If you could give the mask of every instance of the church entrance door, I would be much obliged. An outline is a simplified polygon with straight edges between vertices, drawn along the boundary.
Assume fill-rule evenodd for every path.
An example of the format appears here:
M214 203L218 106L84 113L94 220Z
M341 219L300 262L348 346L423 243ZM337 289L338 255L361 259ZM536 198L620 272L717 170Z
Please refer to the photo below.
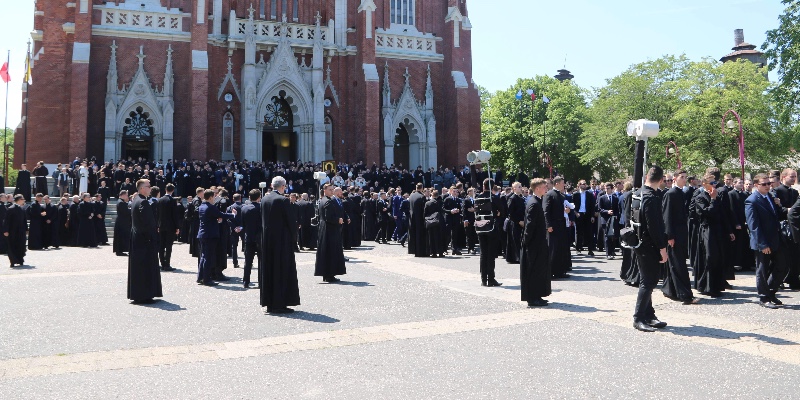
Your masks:
M125 120L125 125L123 129L121 155L123 160L131 157L134 159L141 157L148 160L153 158L152 145L154 132L153 121L148 113L141 106L133 110Z
M396 130L394 153L394 162L395 166L402 165L406 167L409 166L410 148L410 136L403 123L402 122Z
M297 160L297 134L293 128L293 114L290 106L285 98L286 94L282 89L277 96L272 96L272 102L268 104L263 123L262 152L262 160L268 162L285 162Z

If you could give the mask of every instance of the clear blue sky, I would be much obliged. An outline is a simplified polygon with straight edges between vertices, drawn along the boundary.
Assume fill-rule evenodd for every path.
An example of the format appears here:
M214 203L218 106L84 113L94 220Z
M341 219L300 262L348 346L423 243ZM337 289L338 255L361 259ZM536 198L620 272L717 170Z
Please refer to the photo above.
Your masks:
M467 0L472 25L474 81L492 91L509 88L517 78L539 75L553 75L565 65L576 77L575 82L584 87L602 86L607 78L615 76L632 64L668 54L686 54L691 60L709 56L717 59L728 53L733 45L733 29L743 28L746 42L759 45L765 40L765 31L778 26L777 17L784 10L779 0L560 0ZM20 121L21 96L20 92L26 45L33 23L33 0L2 0L3 10L0 16L0 55L4 63L7 50L11 50L11 67L12 81L10 87L8 126L14 129Z

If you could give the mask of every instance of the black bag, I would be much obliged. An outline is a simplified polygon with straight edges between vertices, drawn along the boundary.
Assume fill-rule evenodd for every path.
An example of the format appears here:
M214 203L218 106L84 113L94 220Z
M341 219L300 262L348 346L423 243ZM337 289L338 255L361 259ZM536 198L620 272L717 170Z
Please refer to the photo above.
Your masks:
M475 230L477 234L487 234L492 232L494 228L494 218L491 201L491 197L477 197L475 200Z
M791 225L788 220L780 221L780 230L782 242L785 245L794 245L795 243L792 232Z
M639 232L640 224L641 199L640 194L641 192L637 191L637 192L632 193L626 205L628 216L628 225L619 231L620 239L620 244L624 247L633 249L638 248L641 243Z
M425 218L425 225L426 229L436 227L440 225L439 214L440 213L436 212L426 217Z

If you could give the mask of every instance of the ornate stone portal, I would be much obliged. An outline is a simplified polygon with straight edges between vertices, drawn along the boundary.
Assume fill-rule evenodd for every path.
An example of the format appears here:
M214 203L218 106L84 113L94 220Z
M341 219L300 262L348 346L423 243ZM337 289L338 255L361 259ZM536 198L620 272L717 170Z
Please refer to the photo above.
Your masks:
M384 70L383 101L384 160L387 165L402 163L404 167L413 169L420 165L425 169L437 166L436 121L433 112L433 93L430 70L428 65L425 98L425 102L418 102L415 97L410 85L410 75L407 68L404 75L405 81L404 87L399 99L395 102L392 101L389 80L389 68L387 63ZM398 142L399 131L405 131L408 135L408 160L395 160L395 146Z
M164 85L160 91L152 86L144 70L145 55L143 46L140 46L138 57L138 69L130 84L121 88L118 84L116 53L117 47L115 41L111 47L111 54L107 81L104 152L106 159L113 160L132 155L152 158L165 161L173 157L173 118L174 110L173 91L172 50L171 45L167 51L167 59L165 72Z

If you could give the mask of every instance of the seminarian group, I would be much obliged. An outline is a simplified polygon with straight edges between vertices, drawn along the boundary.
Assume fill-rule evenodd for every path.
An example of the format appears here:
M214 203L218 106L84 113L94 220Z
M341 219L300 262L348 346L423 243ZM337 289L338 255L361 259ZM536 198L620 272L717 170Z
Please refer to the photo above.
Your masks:
M223 273L231 259L235 269L239 267L239 241L244 252L243 288L251 288L252 269L257 256L260 303L272 314L290 313L300 302L294 253L307 249L316 251L315 276L333 285L347 272L344 250L360 247L364 241L401 243L416 258L480 253L479 270L483 287L502 286L495 278L496 259L519 265L522 298L531 308L547 306L553 280L569 279L573 260L571 248L592 258L595 250L603 250L608 260L622 254L621 280L639 288L633 326L645 332L666 326L656 318L649 296L660 281L663 295L688 305L699 302L694 292L714 298L731 288L737 269L756 269L759 304L766 308L778 308L782 304L777 294L781 289L800 290L800 245L800 197L793 188L798 174L792 169L755 176L754 181L722 177L718 168L708 168L700 178L690 177L683 169L667 173L653 166L638 189L632 181L590 182L580 180L575 188L563 178L503 181L503 188L487 177L474 186L456 181L449 187L416 183L407 191L401 186L370 190L335 179L320 180L319 191L297 191L283 176L274 174L267 189L238 190L231 195L225 186L198 187L186 203L173 184L160 181L163 188L153 186L148 174L119 190L112 251L129 259L128 298L135 303L150 303L162 295L160 273L176 270L171 263L173 242L187 242L190 254L197 258L197 285L212 286L230 279ZM26 251L63 246L94 247L107 243L104 220L110 189L107 181L99 180L95 197L88 192L70 198L69 191L54 205L48 196L37 192L27 204L24 193L0 198L10 206L0 208L4 237L0 249L8 255L12 267L23 264ZM620 232L632 230L635 243L623 247ZM34 188L47 188L45 179L37 179ZM334 171L327 176L341 178Z

